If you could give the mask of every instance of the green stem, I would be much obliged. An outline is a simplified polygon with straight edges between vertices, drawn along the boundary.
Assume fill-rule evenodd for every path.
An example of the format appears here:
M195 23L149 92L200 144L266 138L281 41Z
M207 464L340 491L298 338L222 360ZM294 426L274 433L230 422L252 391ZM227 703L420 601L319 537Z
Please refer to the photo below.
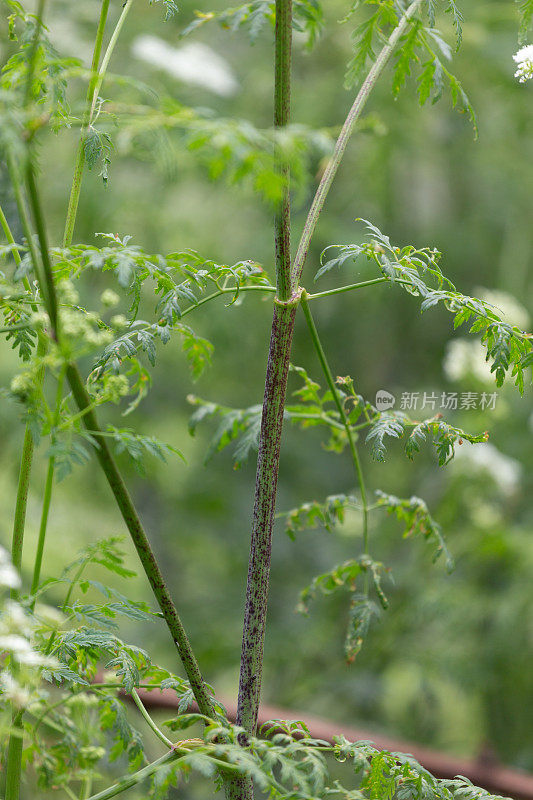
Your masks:
M48 521L53 488L53 484L55 465L55 459L53 455L49 457L48 466L43 501L38 541L35 558L32 582L30 593L33 595L37 590L39 585ZM63 374L58 378L54 419L54 427L56 427L59 420L60 411L63 392ZM52 446L54 442L54 436L51 437Z
M28 107L32 98L32 87L35 70L35 63L40 37L43 21L44 11L46 0L39 0L35 15L36 23L36 30L32 42L28 58L28 71L25 88L24 108Z
M284 407L296 310L299 300L296 283L290 281L290 208L288 198L288 185L289 175L287 171L286 178L286 196L276 216L275 231L277 283L278 296L275 301L269 350L259 442L250 554L247 583L238 699L237 722L250 734L255 733L259 708L262 674L264 641L268 600L272 534L274 520ZM291 22L292 0L276 0L275 102L275 126L285 126L289 120L291 47L292 29ZM280 168L288 170L288 166L281 164ZM243 792L241 796L248 798L249 794Z
M141 700L135 688L133 688L131 694L133 700L147 724L161 742L171 749L173 748L173 744L159 728L149 714Z
M308 301L307 293L303 290L301 300L301 306L304 313L314 347L316 352L329 388L331 392L346 433L357 481L359 485L363 510L363 552L368 553L368 505L366 488L362 468L353 433L346 414L343 403L332 373L315 324L311 312Z
M93 782L93 777L92 773L84 778L82 789L80 797L80 800L87 800L90 796L92 788Z
M121 14L118 20L104 55L100 69L98 73L93 93L90 112L90 120L92 120L98 98L111 58L119 37L120 33L125 22L134 0L125 0Z
M29 483L33 459L34 445L33 435L28 422L25 428L17 492L12 541L12 563L20 573L21 569ZM5 800L18 800L20 793L21 770L23 745L23 712L15 709L12 713L12 726L15 730L11 733L7 750ZM9 242L14 243L13 237L3 211L0 209L3 230ZM46 341L40 337L37 352L37 358L42 357L46 351ZM17 202L21 202L25 210L19 186L15 194ZM40 368L37 379L41 385L44 378L44 369ZM19 590L15 588L11 590L11 597L16 600L19 596ZM16 264L20 264L20 257L15 248L13 253ZM25 287L29 289L29 282L25 278Z
M12 717L12 728L14 729L10 735L7 752L6 773L5 800L17 800L20 796L21 768L23 745L23 728L22 711L14 711Z
M285 0L276 0L275 59L274 127L281 128L288 124L290 113L292 37L292 2ZM282 195L276 211L274 224L275 236L276 279L278 296L281 301L289 300L294 290L290 275L291 252L290 247L290 220L291 216L290 199L290 166L278 151L277 156L282 183Z
M149 777L162 767L177 761L183 757L183 751L171 750L160 758L136 772L123 778L115 784L100 792L91 796L88 800L109 800L130 788L137 785Z
M350 137L373 89L395 48L405 31L409 23L421 4L422 0L413 0L401 18L397 26L392 32L388 40L378 55L360 89L348 114L336 143L333 154L324 172L316 192L305 223L291 271L291 277L294 284L299 282L312 237L325 201L342 159Z
M109 800L130 788L139 784L162 767L186 759L189 752L186 748L181 748L173 745L173 749L158 759L134 773L123 778L118 782L112 786L98 793L91 796L88 800ZM222 771L238 772L241 768L217 758L210 757L210 760Z
M85 160L85 137L91 121L92 105L98 79L98 69L101 53L110 0L102 0L102 3L92 59L91 68L91 75L86 98L86 102L76 157L75 167L68 208L63 240L63 248L70 247L72 240L81 190L82 179Z
M19 573L21 571L23 543L26 517L29 483L33 457L34 445L34 441L32 433L28 425L26 425L22 450L17 492L13 530L11 556L13 565ZM19 589L11 589L11 595L13 599L17 599L19 595Z
M9 244L14 245L12 251L13 258L17 266L21 265L22 261L9 225L2 208L0 207L0 224L3 230L5 236Z
M179 653L200 710L206 716L215 717L214 707L182 623L171 597L137 512L121 475L110 452L108 444L99 427L94 410L89 409L91 402L76 365L68 364L66 375L76 403L81 411L88 409L83 419L86 429L94 436L96 456L105 475L135 546L144 570Z
M21 330L30 329L32 326L28 324L19 324L0 328L0 334L6 334L10 333L14 331Z
M41 260L44 280L41 284L41 288L45 301L50 320L53 338L59 342L59 313L47 235L38 189L35 179L31 148L28 148L28 159L26 167L26 179L29 199L40 247Z
M20 220L34 269L35 276L41 286L43 281L40 258L33 238L31 224L22 189L23 181L16 163L15 162L11 150L7 147L6 154L6 159L9 176ZM23 278L23 284L27 292L31 292L31 286L27 277ZM32 309L36 310L35 304L31 301ZM9 239L13 239L12 234Z
M235 294L237 290L235 287L229 287L227 288L223 288L201 299L195 304L183 310L181 316L185 316L206 303L210 301L226 294ZM246 286L240 287L239 292L258 291L273 293L276 293L276 287L272 286L257 286L254 285L250 286Z
M177 648L200 710L206 717L215 717L215 709L187 636L141 522L122 477L114 461L105 438L101 433L94 411L90 408L91 402L76 365L71 363L66 366L66 377L80 412L85 411L84 424L94 437L96 455L109 484L137 551L144 570ZM42 258L47 308L51 323L53 337L60 345L60 332L58 328L57 299L41 203L30 158L26 173L29 202L35 222ZM31 239L31 228L27 234ZM36 258L32 250L32 258Z
M384 283L391 282L391 279L385 277L381 277L349 285L343 286L317 293L307 293L307 299L308 301L355 290Z

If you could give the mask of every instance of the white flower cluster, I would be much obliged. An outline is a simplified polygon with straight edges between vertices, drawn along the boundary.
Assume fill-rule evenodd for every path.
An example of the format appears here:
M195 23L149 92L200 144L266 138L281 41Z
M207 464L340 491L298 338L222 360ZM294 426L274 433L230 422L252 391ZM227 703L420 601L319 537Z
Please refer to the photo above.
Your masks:
M30 684L38 674L33 670L45 667L53 668L57 666L56 660L37 651L31 642L34 637L34 622L18 602L5 598L0 608L0 653L9 656L7 664L0 672L0 694L3 699L8 699L18 707L26 706L31 700ZM0 590L20 588L20 578L12 563L8 553L4 548L0 547Z
M500 452L495 446L490 443L472 444L465 442L462 448L457 448L454 468L459 469L467 464L472 467L489 475L503 495L511 495L519 488L522 475L522 466L518 461Z
M479 339L455 338L447 343L443 367L446 377L451 381L458 381L468 377L475 377L478 381L488 384L494 384L494 375L490 370L490 366L486 360L486 351ZM530 317L528 311L514 296L507 292L477 286L474 290L474 296L478 297L493 306L495 311L505 322L523 329L527 329L530 323Z
M512 56L518 66L514 77L519 79L519 83L523 83L533 78L533 45L528 45L522 48Z
M9 554L4 548L0 546L0 588L16 589L20 587L20 578L16 570L12 564Z
M133 41L132 50L134 57L162 70L181 81L204 88L215 94L225 97L232 96L238 91L239 85L228 62L221 56L205 44L193 42L178 48L173 47L160 38L150 35L140 35Z

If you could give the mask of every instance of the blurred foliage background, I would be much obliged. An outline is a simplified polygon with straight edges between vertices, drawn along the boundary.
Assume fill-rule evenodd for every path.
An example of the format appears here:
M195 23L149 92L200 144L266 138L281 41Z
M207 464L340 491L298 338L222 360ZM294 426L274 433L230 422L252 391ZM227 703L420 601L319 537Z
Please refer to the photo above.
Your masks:
M342 648L348 613L347 596L316 601L308 618L294 613L299 591L317 574L361 551L361 521L354 512L333 535L321 530L287 538L281 520L274 539L270 613L265 657L264 700L472 757L488 749L507 763L533 770L533 613L533 467L531 390L522 399L511 384L499 389L495 410L452 412L451 419L471 432L490 430L490 443L473 456L467 444L453 463L439 469L429 447L411 464L399 444L390 448L386 464L373 463L367 447L362 450L369 489L423 497L445 532L458 566L449 576L421 540L403 541L398 523L374 511L371 526L372 554L391 568L390 608L375 625L354 664L345 664ZM466 118L451 110L447 99L420 110L414 92L414 79L397 100L391 100L389 70L369 103L364 124L354 136L320 222L302 281L309 287L324 246L360 240L359 216L373 221L398 244L434 245L443 252L443 270L464 293L499 291L489 298L525 328L533 308L531 189L533 178L533 87L513 80L518 18L512 0L463 0L464 38L455 67L477 111L480 135L476 142ZM187 432L189 392L238 408L261 402L272 305L249 294L240 305L211 304L196 313L195 330L216 343L213 365L193 384L183 355L174 344L161 349L150 394L127 422L183 450L188 462L151 463L147 476L139 477L125 458L122 464L208 681L228 697L236 693L255 463L234 472L229 452L204 463L210 428L201 426L194 439ZM95 169L85 177L75 240L93 244L95 230L129 235L146 250L163 253L191 247L222 264L252 258L273 275L272 212L251 189L212 179L177 137L162 135L143 143L117 129L107 188ZM391 392L496 391L473 341L451 330L449 315L437 309L420 316L418 301L387 285L323 300L315 311L335 374L353 376L358 391L372 401L380 388ZM111 66L112 74L131 76L177 102L270 127L272 116L272 33L268 26L252 46L244 35L206 26L182 42L179 31L192 19L196 0L182 0L179 15L164 23L161 6L138 0L127 22ZM325 6L326 30L311 53L296 35L294 58L293 121L320 129L340 126L353 96L341 86L350 51L350 25L337 24L347 11L345 0L333 0ZM53 575L85 542L124 531L104 480L92 462L56 486L44 570ZM354 488L349 458L325 451L320 431L285 430L277 511ZM201 41L221 57L232 88L221 94L215 87L195 85L140 58L139 39L148 32L177 49ZM73 130L45 139L40 155L43 190L53 242L60 243L77 138ZM0 417L0 542L9 545L23 428L16 405L3 401ZM49 29L59 51L89 61L99 2L50 2ZM41 448L32 481L24 565L30 571L37 532L46 458ZM177 671L175 651L162 624L124 633L151 646L164 666ZM311 180L295 195L293 229L297 240L321 167L318 154L310 164ZM321 378L302 317L296 331L292 361ZM152 95L141 87L110 80L103 94L121 102L151 102ZM373 277L370 265L360 262L329 278L330 285ZM17 363L6 345L0 354L0 382L7 387ZM95 297L109 284L109 275L92 273L84 294ZM2 178L1 197L17 229L6 180ZM145 582L138 577L134 592L152 602ZM83 81L72 82L73 103L84 97ZM111 0L111 18L118 17L122 3ZM450 19L442 27L449 41L454 37ZM2 57L10 50L3 22Z

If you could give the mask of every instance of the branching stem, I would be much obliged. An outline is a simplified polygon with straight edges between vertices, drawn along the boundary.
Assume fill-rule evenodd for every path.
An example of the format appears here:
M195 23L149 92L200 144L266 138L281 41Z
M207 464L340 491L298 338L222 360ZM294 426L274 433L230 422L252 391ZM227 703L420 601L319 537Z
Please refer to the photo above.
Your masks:
M160 741L172 750L173 744L165 735L156 724L146 709L139 696L135 688L133 688L131 694L133 700L145 721Z
M351 135L373 89L396 46L423 0L413 0L401 18L397 26L392 32L388 40L378 55L360 89L345 121L336 143L333 154L324 172L316 192L304 226L294 261L291 268L291 279L295 284L299 282L312 237L325 201L337 172Z

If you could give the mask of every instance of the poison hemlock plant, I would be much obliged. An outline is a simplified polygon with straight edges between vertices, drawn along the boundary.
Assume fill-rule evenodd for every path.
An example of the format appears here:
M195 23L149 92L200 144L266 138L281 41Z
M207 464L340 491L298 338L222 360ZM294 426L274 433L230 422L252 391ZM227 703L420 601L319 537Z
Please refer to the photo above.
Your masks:
M485 442L488 433L462 431L438 415L425 419L378 410L358 393L355 377L333 378L310 307L323 298L387 283L409 293L424 311L442 303L453 316L453 323L480 334L498 386L510 375L522 393L533 358L532 336L503 321L488 303L461 294L439 268L440 255L433 248L397 247L375 226L366 222L368 235L361 244L331 246L325 252L316 278L357 258L368 258L377 276L314 294L301 287L302 272L316 224L350 136L387 63L392 61L395 96L416 70L420 103L449 91L452 103L476 122L471 105L459 80L448 69L452 51L435 28L439 14L450 13L460 46L462 17L455 2L362 0L349 7L345 22L353 27L354 52L347 69L346 85L358 87L355 100L333 149L328 134L290 125L292 29L303 32L312 47L325 20L318 0L258 0L217 14L202 12L182 33L191 34L210 19L233 31L243 28L252 36L275 29L275 107L273 131L259 131L236 121L214 119L170 101L109 113L105 97L110 59L134 2L126 0L104 50L111 3L101 0L90 72L56 52L47 37L45 0L31 14L19 0L3 0L14 50L1 71L1 144L24 237L16 243L3 210L0 219L6 241L1 254L7 265L0 282L5 342L20 358L20 369L6 394L20 402L25 426L10 557L0 550L3 732L6 800L19 800L23 771L33 775L40 789L92 800L114 797L146 781L150 796L164 798L172 785L196 770L236 800L251 800L255 789L274 798L300 800L322 797L490 798L465 779L437 780L411 758L338 737L333 744L312 738L303 724L276 721L257 730L272 534L283 423L324 428L329 450L349 453L354 472L351 491L311 501L283 514L291 538L318 524L331 532L349 510L362 515L363 551L314 579L301 593L300 608L306 612L313 597L345 589L351 596L345 656L354 660L375 617L388 606L386 580L389 568L375 558L369 538L369 515L385 510L401 522L405 536L422 536L450 570L454 566L440 527L420 497L398 498L379 489L371 499L366 486L359 447L363 441L377 461L385 460L387 448L402 439L409 460L424 447L434 447L439 464L447 464L462 441ZM142 471L146 455L164 460L180 451L131 425L101 427L96 416L101 406L122 406L131 415L147 394L158 349L177 336L195 378L212 359L213 345L184 320L199 308L223 297L229 306L249 294L272 299L273 322L263 404L237 410L193 397L192 433L204 419L218 420L210 455L234 443L236 467L258 449L257 476L241 662L237 723L233 726L201 671L144 529L111 451L127 454ZM84 170L98 167L107 182L112 151L111 115L132 139L175 130L212 176L248 182L275 208L275 281L253 260L223 266L192 250L153 255L127 237L98 233L98 244L72 244ZM96 580L94 570L105 570L126 581L132 576L116 538L92 542L55 579L41 579L54 479L64 479L93 452L107 479L159 608L157 612ZM50 243L36 170L36 150L48 128L58 134L72 125L81 129L63 241ZM48 462L39 535L31 584L23 587L20 578L27 500L35 446L43 441ZM146 622L163 617L178 652L185 679L157 666L146 649L120 639L120 618ZM305 161L313 148L330 153L293 259L290 241L290 188L310 181ZM290 365L294 322L301 307L322 374L322 386L303 368ZM163 731L147 713L137 689L173 689L179 700L178 714ZM75 284L88 269L110 273L96 310L86 308ZM130 696L164 754L148 762L144 739L125 712L124 695ZM89 82L82 112L69 106L68 80L82 73ZM346 787L330 775L326 756L353 763L353 783ZM105 763L121 758L127 774L106 786ZM290 369L301 383L291 399L285 402ZM201 738L180 733L196 722L204 723ZM173 1L162 0L167 19L179 10ZM532 18L527 2L521 5L524 31ZM114 313L123 295L128 301L128 315ZM63 595L59 607L52 607L51 598Z

